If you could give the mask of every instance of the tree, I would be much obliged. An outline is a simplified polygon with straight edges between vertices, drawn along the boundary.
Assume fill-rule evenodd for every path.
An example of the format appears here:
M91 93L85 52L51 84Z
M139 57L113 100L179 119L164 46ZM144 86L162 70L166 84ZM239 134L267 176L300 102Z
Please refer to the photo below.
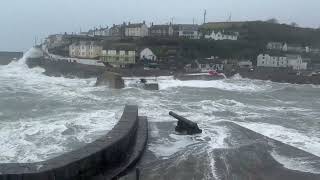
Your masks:
M278 24L280 22L275 18L270 18L272 19L268 19L266 22L274 24Z

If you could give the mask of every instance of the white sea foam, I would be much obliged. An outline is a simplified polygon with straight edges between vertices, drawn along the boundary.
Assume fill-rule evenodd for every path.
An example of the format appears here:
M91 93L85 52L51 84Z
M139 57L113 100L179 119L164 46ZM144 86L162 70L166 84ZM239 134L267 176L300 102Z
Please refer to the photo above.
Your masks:
M165 159L174 154L182 150L189 145L194 144L194 142L190 136L181 136L173 134L172 133L169 137L169 139L165 138L161 138L157 139L157 141L149 145L149 150L151 150L157 157L161 157Z
M115 118L115 112L108 110L97 110L99 111L83 112L84 113L67 112L48 117L40 117L36 119L26 119L15 122L7 122L0 130L0 155L1 153L0 162L26 162L43 160L66 151L70 151L71 149L67 143L75 143L79 144L88 143L105 134L112 128L117 121Z
M162 76L160 77L124 77L125 83L127 87L130 87L137 83L141 78L145 79L150 82L158 82L160 90L164 90L178 87L182 87L205 88L212 88L224 90L229 91L252 92L262 91L270 88L269 84L261 83L257 85L255 82L255 80L243 79L240 77L234 77L230 79L214 80L209 81L201 80L195 80L183 81L175 79L174 78L173 76Z
M161 90L170 88L181 87L186 87L205 88L212 88L230 91L239 91L250 92L259 91L263 90L263 87L259 87L253 84L249 84L240 82L229 82L226 80L214 80L210 81L196 80L185 81L175 80L167 80L165 81L161 81L159 82L159 86Z
M97 87L93 87L96 79L70 79L62 77L51 77L43 75L44 69L37 67L30 70L25 63L27 57L38 55L30 49L21 60L12 62L8 65L0 67L0 92L14 95L14 93L26 93L39 96L49 103L58 101L65 105L57 107L53 105L53 109L44 111L40 104L34 105L31 101L30 113L31 117L15 115L6 120L0 122L0 162L28 162L41 161L80 146L93 141L108 132L118 120L116 113L120 109L104 109L103 105L101 108L82 107L78 109L76 107L86 104L90 106L88 102L92 100L101 102L101 106L104 101L103 97L99 97L91 93L91 91L102 90ZM17 104L20 102L12 102Z
M306 134L302 133L297 130L286 128L279 125L276 125L264 123L239 122L234 122L251 130L266 136L282 142L292 146L296 147L305 151L313 154L317 156L320 156L320 138L315 136L310 136Z
M320 169L314 167L314 163L318 165L318 167L320 162L316 162L315 160L308 158L295 158L289 157L291 158L281 155L280 156L277 152L273 151L274 152L271 152L272 157L276 160L286 168L289 169L303 172L307 172L316 174L320 174Z

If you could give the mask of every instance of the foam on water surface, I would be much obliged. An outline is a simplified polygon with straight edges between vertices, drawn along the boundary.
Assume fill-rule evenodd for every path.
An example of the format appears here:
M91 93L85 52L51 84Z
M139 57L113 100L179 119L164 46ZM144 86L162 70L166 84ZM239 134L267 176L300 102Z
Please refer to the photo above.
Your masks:
M28 162L41 161L82 146L93 141L111 130L119 117L115 114L122 110L116 108L110 109L105 109L102 105L104 101L103 98L97 96L92 92L104 90L97 87L92 87L97 79L70 79L62 77L48 77L43 74L44 69L37 67L30 70L25 63L26 58L33 56L36 52L32 49L24 55L21 60L12 62L8 65L0 67L0 93L7 94L1 98L7 102L13 109L9 112L7 108L0 114L0 162ZM25 104L24 109L18 110L21 104ZM5 119L1 117L8 114ZM1 106L6 107L6 105L2 104ZM97 104L98 100L102 102Z
M234 122L251 130L261 134L268 137L279 141L298 148L315 155L320 157L320 138L315 136L311 136L300 132L298 130L286 128L279 125L276 125L264 123L263 123L241 122Z
M257 132L314 154L320 156L320 134L308 133L309 129L302 126L303 131L286 128L276 121L266 122L268 118L273 118L277 116L284 119L296 120L295 116L288 116L291 112L300 117L312 117L314 121L317 121L320 97L315 93L312 98L307 100L287 95L286 91L299 93L301 90L313 93L318 87L298 85L281 84L264 81L244 79L239 76L228 79L209 81L178 81L171 76L146 79L152 82L159 82L160 91L147 91L133 87L141 77L125 78L126 88L122 90L111 90L105 87L93 87L96 79L69 79L62 77L49 77L41 74L45 71L41 68L28 69L23 60L4 66L0 66L0 93L9 94L13 97L1 97L8 102L25 103L31 103L25 112L16 115L8 111L0 110L0 162L29 162L42 160L70 150L92 141L110 130L120 117L124 104L137 104L139 108L139 114L149 118L151 138L148 148L158 159L168 159L180 153L185 152L179 161L187 157L188 153L200 153L196 151L187 151L196 147L201 147L201 154L205 150L212 177L218 179L214 159L213 149L229 148L225 141L232 134L228 128L216 124L220 121L231 121ZM174 127L176 120L168 115L168 111L173 111L197 123L204 133L192 136L182 136L175 134ZM293 162L274 155L282 165L286 162L294 163L300 160ZM299 102L314 104L315 108L311 106L306 107L296 104ZM169 126L159 126L168 122ZM312 127L315 132L319 129ZM16 96L20 98L15 100Z
M297 158L287 157L278 153L274 151L272 152L271 153L272 157L285 167L285 168L298 171L311 173L316 174L320 174L320 169L314 167L314 165L320 166L319 165L320 162L313 159L307 158Z

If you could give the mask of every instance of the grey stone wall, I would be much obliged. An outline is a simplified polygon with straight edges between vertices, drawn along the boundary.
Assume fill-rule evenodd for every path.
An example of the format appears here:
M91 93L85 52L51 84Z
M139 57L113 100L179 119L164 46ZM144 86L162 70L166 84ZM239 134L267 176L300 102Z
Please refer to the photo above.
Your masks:
M0 164L0 180L73 180L86 179L103 171L107 168L112 168L121 165L125 159L129 157L128 151L135 142L139 122L138 113L138 106L126 106L120 120L109 133L97 140L79 149L46 161L34 163L18 163Z

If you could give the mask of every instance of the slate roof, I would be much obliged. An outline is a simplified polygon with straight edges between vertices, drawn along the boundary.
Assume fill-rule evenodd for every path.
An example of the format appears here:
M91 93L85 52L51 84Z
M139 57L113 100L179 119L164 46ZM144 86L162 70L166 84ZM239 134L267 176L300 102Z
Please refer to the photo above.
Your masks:
M144 25L146 24L144 23L137 23L131 24L131 23L127 25L126 24L126 28L140 28Z
M150 27L150 30L161 29L162 30L166 30L171 26L169 25L154 25Z
M177 24L173 26L174 28L174 30L185 31L198 31L199 27L199 25L195 24Z

